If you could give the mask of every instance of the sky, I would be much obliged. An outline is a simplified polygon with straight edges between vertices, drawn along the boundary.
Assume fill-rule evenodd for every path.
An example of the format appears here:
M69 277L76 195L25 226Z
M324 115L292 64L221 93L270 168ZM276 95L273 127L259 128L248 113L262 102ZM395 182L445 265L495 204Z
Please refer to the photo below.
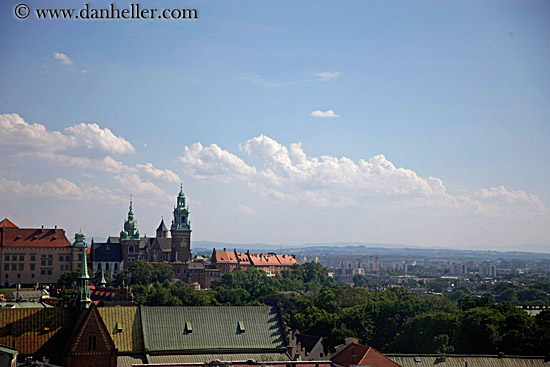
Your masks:
M0 214L22 227L60 226L71 239L79 229L90 238L118 235L126 218L131 196L140 234L152 236L162 217L169 225L181 182L188 200L194 240L292 245L337 242L389 243L456 248L550 250L550 1L230 1L136 1L142 8L197 9L198 19L37 19L36 9L74 7L78 13L87 1L8 0L0 2ZM88 1L92 8L130 8L130 1ZM15 9L23 1L31 9L27 19L17 19Z

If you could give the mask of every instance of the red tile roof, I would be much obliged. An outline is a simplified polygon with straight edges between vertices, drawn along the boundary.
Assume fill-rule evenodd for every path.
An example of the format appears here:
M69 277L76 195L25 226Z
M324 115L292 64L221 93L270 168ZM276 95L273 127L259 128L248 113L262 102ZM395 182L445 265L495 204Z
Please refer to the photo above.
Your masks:
M299 264L293 255L262 254L254 254L232 251L227 251L213 250L213 263L238 264L242 266L250 265L259 266L290 266Z
M0 246L7 247L69 247L73 245L71 243L67 238L63 229L42 229L26 228L22 229L17 227L0 227L1 236L0 237Z
M348 367L352 365L376 367L400 367L400 366L379 352L375 349L371 347L355 343L352 343L342 350L342 351L332 358L332 362L336 364Z
M221 263L233 263L237 264L238 262L237 258L234 251L221 251L215 250L214 253L214 262Z
M12 222L8 219L6 218L1 221L0 222L0 227L17 228L19 227Z

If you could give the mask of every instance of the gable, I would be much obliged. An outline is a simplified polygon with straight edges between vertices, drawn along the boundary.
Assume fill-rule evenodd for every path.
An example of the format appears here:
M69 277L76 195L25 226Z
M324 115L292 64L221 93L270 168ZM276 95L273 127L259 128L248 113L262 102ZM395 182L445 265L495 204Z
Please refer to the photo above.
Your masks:
M151 351L199 351L210 350L243 352L255 350L284 350L285 346L281 326L276 309L272 307L254 307L250 306L242 307L141 307L141 314L143 325L144 347Z
M99 313L96 307L92 306L88 311L83 311L75 327L75 331L72 338L69 341L69 352L73 355L111 354L114 350L115 346Z

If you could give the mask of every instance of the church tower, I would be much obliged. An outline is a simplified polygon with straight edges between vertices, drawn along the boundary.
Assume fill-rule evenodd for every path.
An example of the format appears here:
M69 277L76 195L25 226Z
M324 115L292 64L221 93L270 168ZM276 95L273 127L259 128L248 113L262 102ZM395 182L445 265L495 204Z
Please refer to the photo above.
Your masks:
M137 228L137 220L134 219L133 206L132 200L131 198L129 208L128 217L124 224L124 229L120 233L120 240L119 240L121 247L124 263L124 267L126 268L131 265L132 262L139 259L140 237L139 232Z
M82 256L81 273L78 279L77 298L78 305L80 310L87 308L89 308L91 302L89 285L90 281L90 277L88 273L87 262L87 246L85 242L86 236L80 232L75 234L75 239L74 246L77 248L82 248Z
M191 228L189 218L189 210L186 204L186 198L183 192L182 184L177 199L177 204L173 212L173 218L171 228L171 255L170 260L180 262L188 262L191 257L190 241L191 233Z

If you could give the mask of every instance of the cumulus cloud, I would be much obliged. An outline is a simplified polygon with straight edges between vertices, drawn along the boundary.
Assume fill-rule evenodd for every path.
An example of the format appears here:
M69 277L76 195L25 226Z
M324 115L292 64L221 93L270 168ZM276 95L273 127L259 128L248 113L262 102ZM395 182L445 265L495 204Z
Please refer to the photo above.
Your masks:
M99 148L106 152L117 154L122 154L135 153L135 149L127 140L122 137L118 137L112 133L110 129L106 128L100 128L96 123L87 124L81 123L64 129L72 135L69 137L74 145L84 145L90 149Z
M57 60L61 61L63 64L68 65L73 65L73 61L65 54L56 52L55 54L54 52L54 58Z
M2 146L15 147L20 147L25 151L38 151L42 152L47 151L53 152L58 151L63 151L74 148L85 148L106 153L123 154L133 153L136 151L131 144L122 137L115 136L108 128L102 128L95 124L87 124L81 123L65 129L68 134L57 131L48 131L44 125L36 123L32 124L27 123L22 117L17 114L4 114L0 116L0 149Z
M255 168L247 165L242 159L231 153L226 150L221 149L218 145L212 144L209 146L204 146L199 142L184 148L184 154L179 157L179 161L184 164L184 170L193 177L201 179L210 178L220 181L240 180L245 179L257 173Z
M173 195L169 195L162 189L157 186L153 183L148 181L144 181L136 174L126 174L122 175L117 175L113 177L113 180L118 183L122 187L126 188L136 195L153 196L173 201Z
M337 114L335 114L333 110L328 110L324 112L320 110L316 110L311 113L311 116L315 117L326 118L337 118L341 116Z
M91 185L85 184L79 185L69 180L62 178L58 178L52 181L48 181L40 183L25 184L17 180L10 180L4 177L0 177L0 194L18 197L23 197L27 199L40 198L44 198L60 200L85 200L104 203L110 203L122 200L121 198L110 190Z
M248 206L244 204L238 204L237 207L237 211L238 211L246 215L256 215L256 211Z
M448 193L443 181L436 177L422 177L413 170L396 166L382 154L366 159L352 160L346 157L322 156L308 156L299 142L286 146L267 136L261 135L249 140L239 148L257 164L250 165L236 155L213 144L209 147L203 147L199 142L185 148L185 154L180 159L188 173L199 179L211 178L219 181L246 180L250 189L262 195L292 202L303 202L315 206L350 206L370 208L376 207L391 211L412 210L434 211L441 210L451 211L455 215L474 215L491 216L508 214L512 211L546 211L545 207L538 197L520 190L510 191L503 187L476 190L472 193L462 192L456 195Z
M152 163L148 163L144 164L137 164L136 167L144 173L154 178L167 182L173 182L177 183L182 181L178 175L172 171L168 169L163 170L158 168L154 167Z

